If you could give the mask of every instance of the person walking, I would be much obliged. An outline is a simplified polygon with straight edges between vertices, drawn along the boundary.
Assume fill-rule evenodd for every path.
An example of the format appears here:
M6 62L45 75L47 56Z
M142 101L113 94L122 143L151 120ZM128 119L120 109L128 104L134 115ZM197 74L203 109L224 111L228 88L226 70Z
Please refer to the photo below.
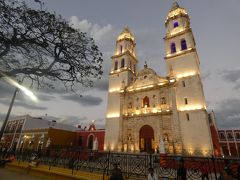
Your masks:
M177 180L186 180L186 173L187 175L186 168L184 166L184 162L182 158L179 163L179 168L177 170Z
M112 169L110 179L108 180L123 180L124 179L122 173L121 169L118 167L117 163L113 164L114 168Z
M156 173L155 173L153 168L151 166L148 170L149 174L148 172L148 179L146 180L157 180L160 178L158 178Z

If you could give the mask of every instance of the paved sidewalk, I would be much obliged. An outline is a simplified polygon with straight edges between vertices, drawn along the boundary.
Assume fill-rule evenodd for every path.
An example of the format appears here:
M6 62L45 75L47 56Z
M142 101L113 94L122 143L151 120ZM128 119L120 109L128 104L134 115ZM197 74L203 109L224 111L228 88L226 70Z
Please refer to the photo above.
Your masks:
M20 180L42 180L42 178L34 176L21 172L12 171L6 168L0 168L0 179L3 180L17 180L15 179Z
M74 171L73 175L72 176L72 171L71 169L56 167L51 167L50 171L49 169L49 166L43 165L41 165L37 167L33 167L29 168L29 163L23 162L20 163L20 164L17 161L7 164L5 168L9 171L9 170L17 172L21 174L29 175L34 176L32 175L40 177L40 179L53 179L76 180L101 180L103 179L103 175L102 174L79 171Z

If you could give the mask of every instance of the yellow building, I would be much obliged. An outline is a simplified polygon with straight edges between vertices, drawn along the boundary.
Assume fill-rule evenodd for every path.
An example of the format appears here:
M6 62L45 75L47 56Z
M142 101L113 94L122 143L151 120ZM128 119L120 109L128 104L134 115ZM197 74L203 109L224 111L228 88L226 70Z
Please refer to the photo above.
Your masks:
M208 155L212 155L212 145L208 122L208 117L199 66L199 62L193 34L190 25L190 20L186 10L174 2L166 18L165 24L166 28L166 36L164 37L165 49L165 59L167 71L167 75L163 77L158 75L153 69L148 67L146 62L143 69L138 70L138 60L135 49L136 44L135 39L127 26L118 37L116 43L116 50L112 58L111 70L109 76L109 87L107 113L106 122L105 145L106 150L133 152L145 152L156 151L162 148L168 153L173 154Z

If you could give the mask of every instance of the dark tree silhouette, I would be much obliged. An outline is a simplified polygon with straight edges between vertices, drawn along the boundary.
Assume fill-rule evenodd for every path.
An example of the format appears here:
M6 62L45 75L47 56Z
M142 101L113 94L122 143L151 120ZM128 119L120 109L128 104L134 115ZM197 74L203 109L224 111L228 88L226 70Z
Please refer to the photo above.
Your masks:
M29 79L32 85L36 84L38 87L47 86L54 88L53 80L63 82L64 86L73 90L76 84L80 84L87 87L92 86L94 80L101 78L102 73L102 55L94 41L93 38L89 37L86 33L80 32L69 25L62 17L50 12L44 8L43 10L43 5L39 0L35 0L34 4L31 7L23 1L15 0L0 0L0 72L11 77L18 77Z

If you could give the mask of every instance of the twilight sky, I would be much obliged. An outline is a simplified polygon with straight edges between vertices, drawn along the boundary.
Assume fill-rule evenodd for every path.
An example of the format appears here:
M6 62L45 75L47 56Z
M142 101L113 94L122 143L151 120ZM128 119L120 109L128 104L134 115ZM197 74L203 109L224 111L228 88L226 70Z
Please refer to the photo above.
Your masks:
M50 10L62 15L66 19L75 27L90 34L99 46L104 55L104 74L102 80L96 82L95 87L90 89L80 89L83 97L76 96L75 94L69 94L60 88L55 90L34 90L41 101L36 104L31 102L21 93L18 94L12 112L11 116L29 114L33 116L42 116L46 115L55 117L60 121L71 124L80 124L85 125L94 120L98 127L103 127L105 122L108 82L108 75L110 67L111 59L115 49L115 42L118 35L122 30L125 25L128 25L135 37L137 45L136 48L139 61L139 69L143 68L144 61L147 61L149 67L153 69L162 76L166 76L164 57L164 45L163 38L165 35L165 28L164 24L165 18L172 4L173 0L123 0L119 1L115 0L44 0L46 7ZM198 56L199 55L205 95L209 111L214 110L217 117L217 123L219 127L240 127L240 62L239 44L240 40L240 25L239 21L240 13L239 9L240 5L240 0L180 0L179 5L186 8L191 20L191 25L197 45ZM14 88L0 80L0 119L4 119L14 90Z

